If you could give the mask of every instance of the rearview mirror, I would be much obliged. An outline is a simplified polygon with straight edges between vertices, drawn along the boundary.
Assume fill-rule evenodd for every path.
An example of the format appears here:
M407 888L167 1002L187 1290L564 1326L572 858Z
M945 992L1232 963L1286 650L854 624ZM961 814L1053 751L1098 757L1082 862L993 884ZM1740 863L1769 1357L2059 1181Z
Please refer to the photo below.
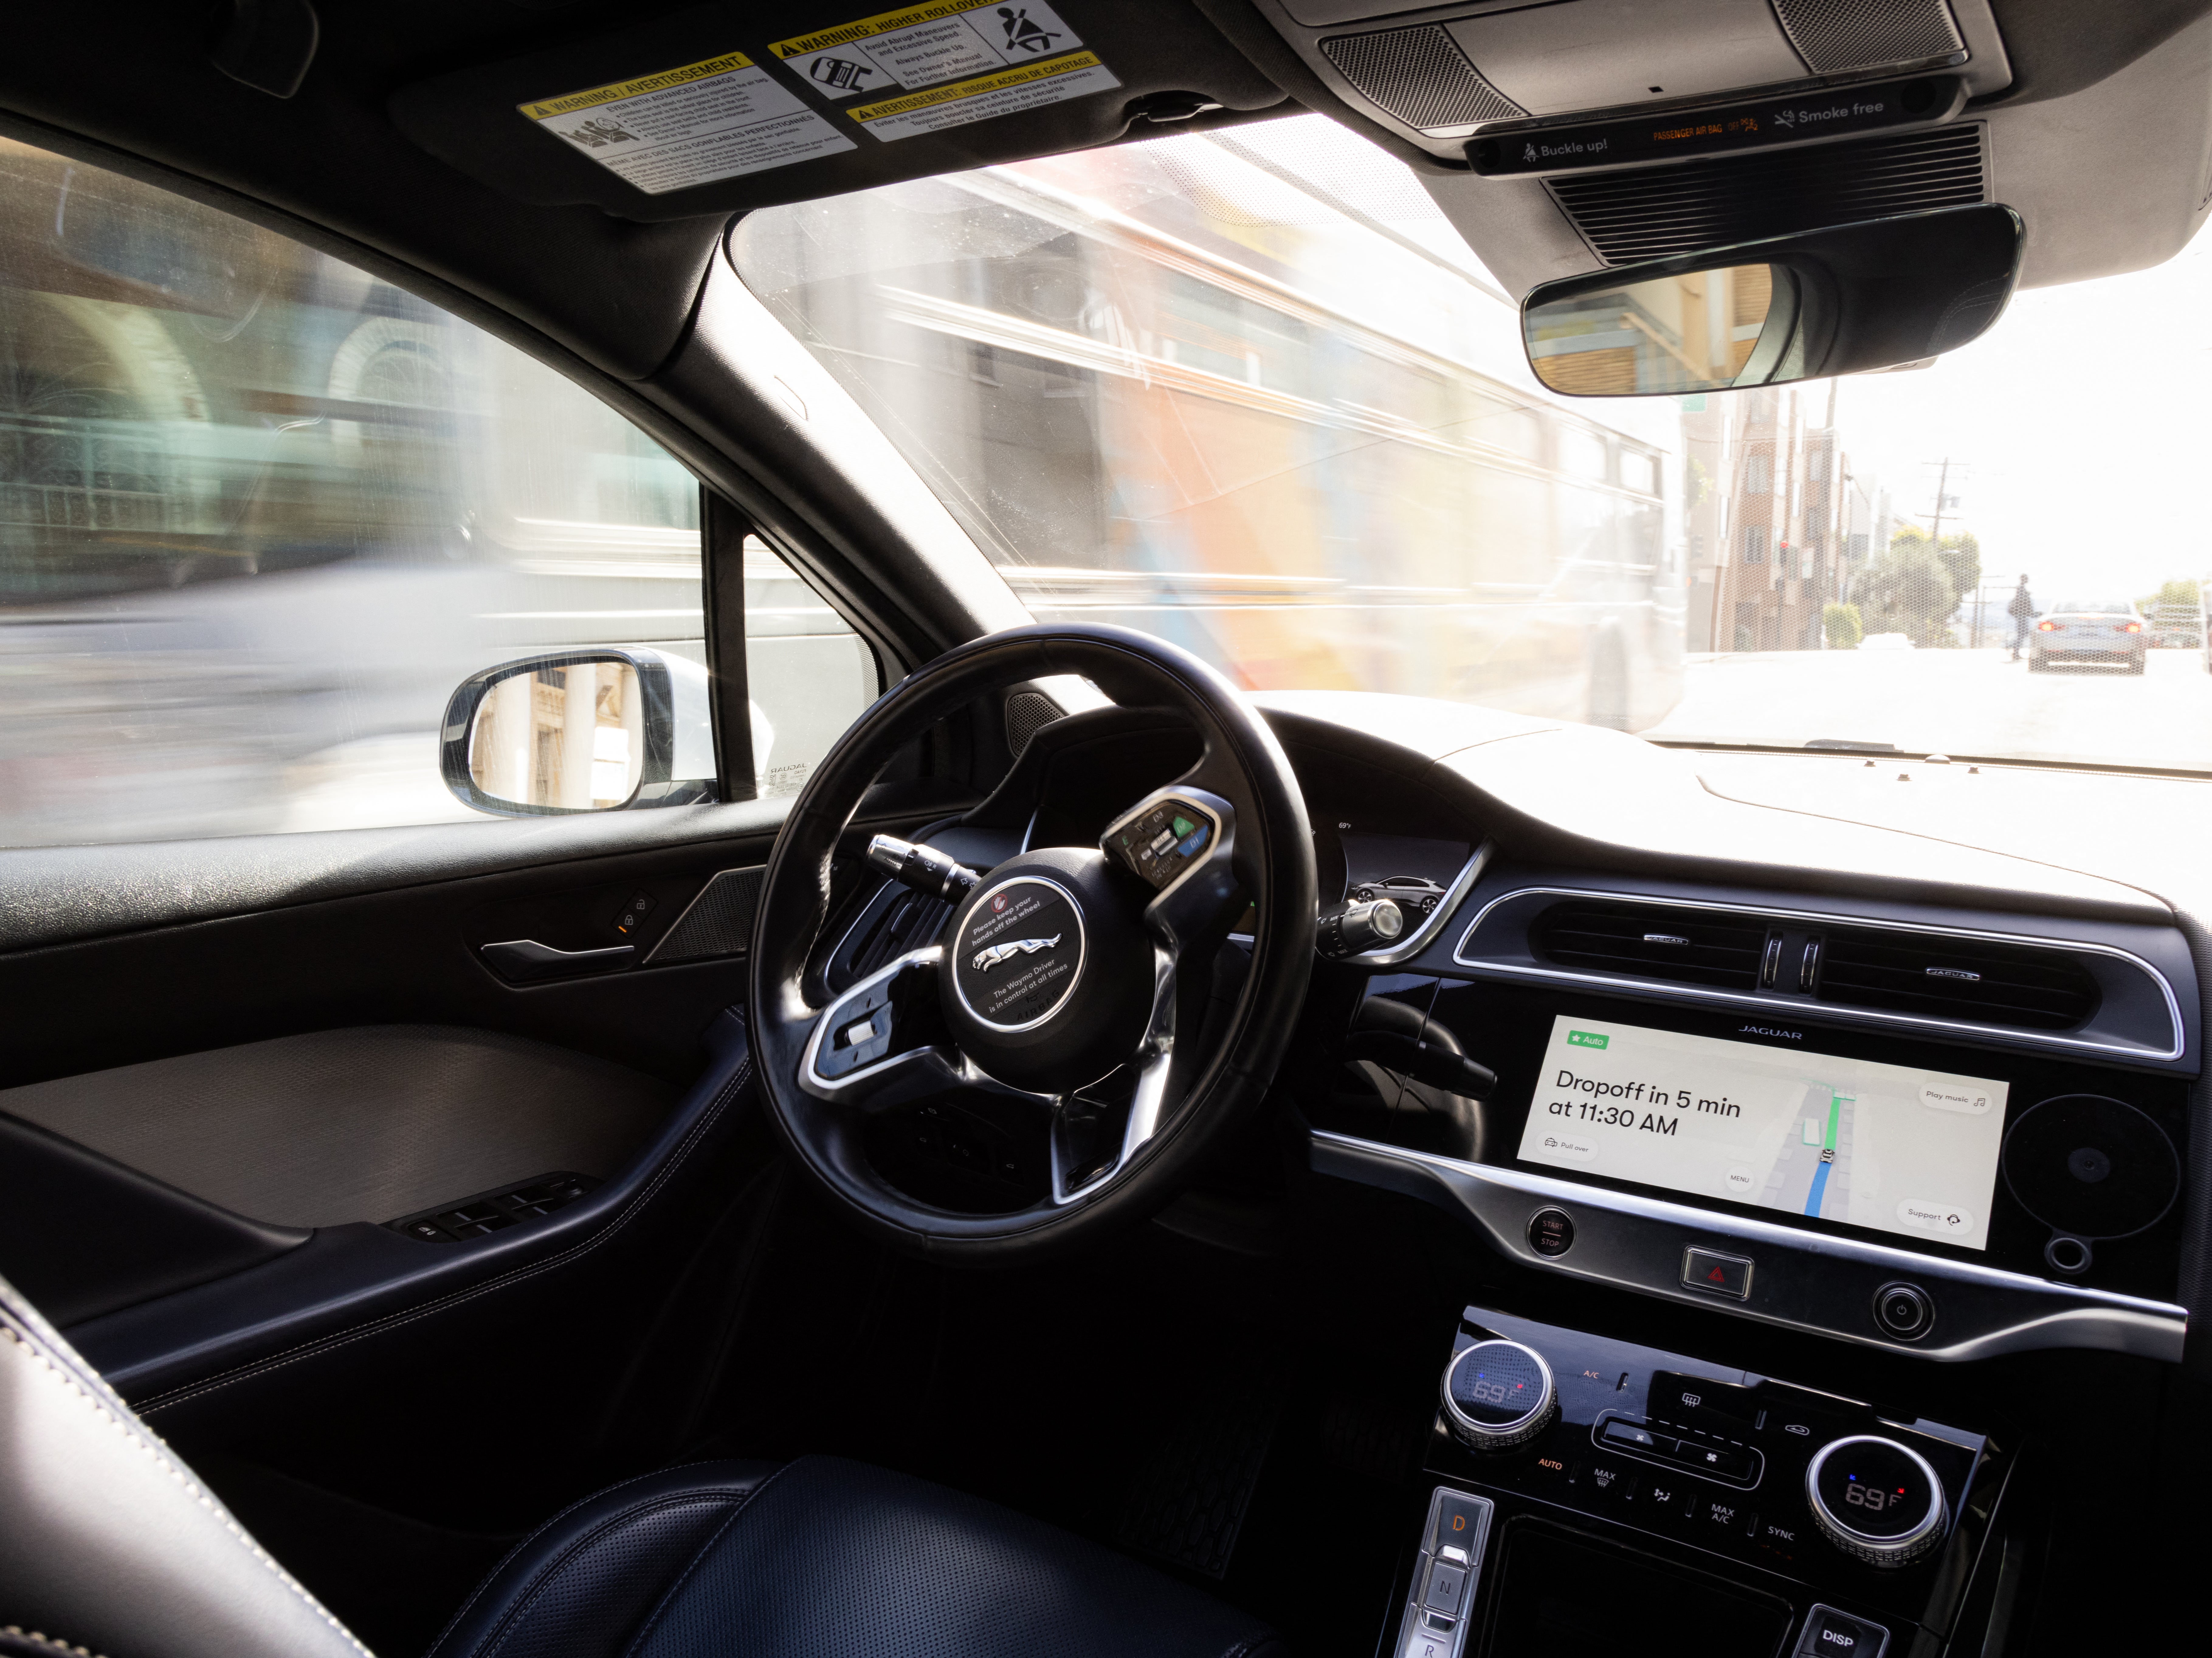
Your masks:
M441 773L451 793L475 810L505 816L552 815L692 804L717 798L707 671L696 664L650 649L632 647L549 653L511 661L471 677L453 694L441 730Z
M1977 338L2001 316L2018 276L2023 226L2010 208L1989 205L1943 210L1764 240L1540 284L1522 301L1523 339L1535 376L1551 390L1572 396L1665 395L1771 385L1896 367L1933 357Z

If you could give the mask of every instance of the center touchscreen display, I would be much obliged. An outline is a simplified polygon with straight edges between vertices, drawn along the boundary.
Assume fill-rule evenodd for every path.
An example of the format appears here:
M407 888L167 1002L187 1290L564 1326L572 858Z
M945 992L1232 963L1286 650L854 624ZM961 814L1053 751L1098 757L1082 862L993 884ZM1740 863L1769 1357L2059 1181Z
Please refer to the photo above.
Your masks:
M2000 1081L1562 1016L1554 1021L1518 1154L1522 1161L1984 1249L2008 1086Z

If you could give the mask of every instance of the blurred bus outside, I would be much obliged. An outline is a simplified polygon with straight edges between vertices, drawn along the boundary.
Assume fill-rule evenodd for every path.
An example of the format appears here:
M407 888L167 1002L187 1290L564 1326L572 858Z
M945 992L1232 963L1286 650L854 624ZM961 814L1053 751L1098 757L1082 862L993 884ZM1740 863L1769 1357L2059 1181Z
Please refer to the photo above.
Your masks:
M1680 404L1567 404L1537 384L1522 356L1516 310L1404 167L1323 118L1308 117L1107 149L752 213L738 224L732 247L750 285L854 393L1041 617L1120 622L1176 640L1253 688L1353 688L1448 698L1634 730L1660 720L1681 694L1684 619Z

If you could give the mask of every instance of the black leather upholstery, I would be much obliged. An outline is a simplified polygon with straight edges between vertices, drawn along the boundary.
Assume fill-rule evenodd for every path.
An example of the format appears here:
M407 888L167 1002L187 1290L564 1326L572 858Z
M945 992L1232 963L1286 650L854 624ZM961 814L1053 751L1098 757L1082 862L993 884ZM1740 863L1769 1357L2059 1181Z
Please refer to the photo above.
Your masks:
M902 1475L832 1458L810 1457L786 1465L712 1462L641 1477L573 1505L527 1538L474 1594L438 1642L434 1658L1250 1658L1276 1644L1264 1627L1200 1593L1039 1521ZM273 1559L36 1311L0 1279L0 1658L105 1652L118 1658L370 1658L366 1649Z
M35 1311L0 1279L0 1627L13 1626L14 1651L85 1650L125 1658L367 1658L366 1650L258 1544Z
M840 1459L811 1456L781 1467L737 1462L707 1463L630 1481L573 1507L525 1541L483 1586L434 1648L434 1658L1258 1658L1278 1646L1264 1626L1202 1594L1045 1524L920 1480Z

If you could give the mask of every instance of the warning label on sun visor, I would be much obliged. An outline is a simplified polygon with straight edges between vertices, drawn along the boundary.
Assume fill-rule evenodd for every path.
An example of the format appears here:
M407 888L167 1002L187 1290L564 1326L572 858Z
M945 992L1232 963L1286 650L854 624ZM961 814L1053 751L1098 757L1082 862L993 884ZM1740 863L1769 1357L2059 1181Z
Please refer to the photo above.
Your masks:
M847 113L877 137L888 142L1006 115L1121 85L1093 53L1085 52L848 110Z
M823 96L836 101L900 88L913 90L1063 56L1085 44L1063 19L1040 0L1009 4L995 0L935 0L775 43L769 49Z
M743 53L734 52L665 72L517 106L522 114L644 192L657 195L856 149L856 145Z

